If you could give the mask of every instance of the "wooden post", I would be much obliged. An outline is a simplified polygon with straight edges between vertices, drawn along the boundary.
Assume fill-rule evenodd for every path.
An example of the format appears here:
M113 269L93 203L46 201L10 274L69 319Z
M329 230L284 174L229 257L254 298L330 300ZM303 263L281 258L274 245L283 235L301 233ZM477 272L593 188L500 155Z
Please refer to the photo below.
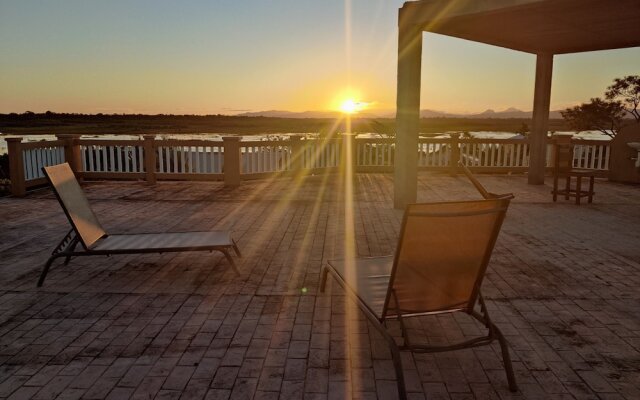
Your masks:
M533 112L530 147L530 160L528 176L528 184L544 184L544 180L546 161L546 151L550 101L553 64L553 54L538 54L536 64L536 73Z
M292 135L288 138L291 144L291 171L293 174L297 174L301 172L304 167L303 163L304 149L304 144L301 135Z
M80 180L80 176L83 171L83 167L81 161L81 151L79 141L79 135L67 134L56 134L57 139L64 141L64 148L65 160L70 166L76 176L77 179Z
M143 141L144 154L144 161L146 177L146 181L150 184L156 184L156 153L154 144L155 140L155 135L143 135L144 143Z
M456 176L458 171L458 164L460 160L459 136L459 133L455 132L450 134L451 138L451 142L450 143L451 147L450 168L450 176Z
M407 204L415 202L417 198L417 186L418 138L420 119L421 60L422 54L422 30L420 26L403 24L403 15L401 10L399 16L398 66L397 79L396 151L394 173L394 208L403 210Z
M238 187L241 183L241 152L240 146L241 136L229 136L227 137L223 137L224 155L224 180L225 186Z
M10 171L11 191L14 196L21 197L25 196L26 192L26 187L24 173L23 151L21 146L22 138L20 137L10 137L5 139L8 145L9 165Z

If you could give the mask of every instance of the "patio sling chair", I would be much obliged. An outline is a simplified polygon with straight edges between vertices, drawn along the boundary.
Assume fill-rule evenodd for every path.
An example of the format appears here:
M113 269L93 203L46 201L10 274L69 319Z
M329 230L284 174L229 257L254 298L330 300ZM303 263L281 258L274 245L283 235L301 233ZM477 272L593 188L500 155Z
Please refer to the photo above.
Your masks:
M50 184L72 227L55 249L45 264L37 285L38 287L42 285L51 265L56 258L65 257L65 266L69 262L71 257L102 255L199 251L219 251L224 255L235 271L240 274L230 253L230 249L234 250L237 256L242 256L229 231L185 232L163 233L119 234L107 234L90 207L85 195L68 163L43 168L44 173ZM79 242L82 246L82 250L75 250Z
M396 375L400 398L405 400L406 396L400 353L401 349L422 353L447 351L487 345L497 339L500 345L510 391L518 391L506 341L499 329L491 322L486 305L480 292L481 284L512 195L496 195L488 192L471 176L466 167L462 166L476 187L480 186L485 200L429 203L408 205L405 211L395 256L363 258L350 261L330 261L325 265L321 276L320 291L324 293L328 272L346 291L348 296L355 300L366 316L389 344ZM410 317L452 312L464 312L482 323L489 333L484 336L445 346L432 346L412 343L404 321ZM404 343L399 347L386 329L385 321L393 318L399 321ZM476 310L476 301L480 307Z

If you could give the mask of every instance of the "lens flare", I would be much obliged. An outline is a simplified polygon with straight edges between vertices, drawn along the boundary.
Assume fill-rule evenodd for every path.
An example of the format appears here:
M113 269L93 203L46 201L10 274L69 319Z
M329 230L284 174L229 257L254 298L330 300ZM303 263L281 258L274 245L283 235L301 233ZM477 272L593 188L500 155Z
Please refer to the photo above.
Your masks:
M366 103L357 101L351 98L344 100L340 105L340 111L346 114L352 114L357 113L361 111L365 108L367 104Z

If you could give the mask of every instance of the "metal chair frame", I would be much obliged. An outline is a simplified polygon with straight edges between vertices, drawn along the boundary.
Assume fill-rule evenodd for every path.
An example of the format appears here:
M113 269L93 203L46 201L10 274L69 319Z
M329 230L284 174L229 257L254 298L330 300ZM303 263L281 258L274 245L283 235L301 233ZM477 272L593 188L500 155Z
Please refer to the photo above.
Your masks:
M343 288L350 299L354 300L375 329L379 332L388 344L390 349L397 380L397 387L400 399L407 399L400 351L409 351L417 353L429 353L450 351L487 345L498 339L500 346L509 388L513 393L518 390L513 368L506 339L500 330L491 320L484 299L481 294L480 287L496 240L504 217L504 212L496 223L490 241L490 248L482 262L483 266L475 281L473 292L467 304L461 308L419 313L406 313L399 309L394 309L396 318L400 325L404 344L398 345L386 328L386 321L395 317L388 314L391 297L394 297L394 304L400 304L397 300L393 284L397 267L397 261L402 243L402 237L408 216L408 208L403 219L400 238L389 279L387 294L381 316L377 315L375 311L353 290L337 270L330 263L324 265L321 273L320 292L324 293L329 272ZM406 318L447 313L464 312L484 325L488 331L487 335L446 346L433 346L412 344L405 323ZM461 165L462 169L485 199L503 200L504 208L500 210L505 212L509 202L514 196L510 194L498 195L486 191L465 166ZM480 311L475 310L478 302L480 306ZM481 211L474 214L484 213ZM474 213L460 214L465 215Z

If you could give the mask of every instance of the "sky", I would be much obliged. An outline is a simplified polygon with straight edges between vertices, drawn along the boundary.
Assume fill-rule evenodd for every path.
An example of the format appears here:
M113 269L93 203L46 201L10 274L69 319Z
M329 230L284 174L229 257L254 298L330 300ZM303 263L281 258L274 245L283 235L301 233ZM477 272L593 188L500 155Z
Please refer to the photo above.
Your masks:
M404 0L108 0L62 0L58 1L0 0L0 113L32 111L37 112L123 113L226 114L265 110L320 111L334 110L347 98L366 103L371 109L391 110L395 109L397 48L397 11ZM535 63L533 55L426 33L423 42L422 108L459 113L470 113L514 107L524 110L532 110ZM555 56L551 109L558 109L578 104L603 93L616 77L640 73L640 48Z

